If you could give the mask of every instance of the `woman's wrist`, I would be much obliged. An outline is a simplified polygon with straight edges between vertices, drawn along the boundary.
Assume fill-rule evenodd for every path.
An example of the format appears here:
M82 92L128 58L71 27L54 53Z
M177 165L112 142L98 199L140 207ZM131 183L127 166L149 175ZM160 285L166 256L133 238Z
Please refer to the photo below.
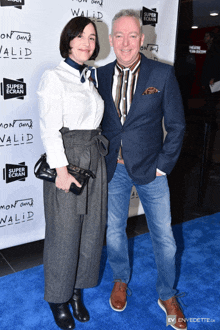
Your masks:
M56 168L57 176L67 176L68 175L68 171L66 166L64 166L60 168Z

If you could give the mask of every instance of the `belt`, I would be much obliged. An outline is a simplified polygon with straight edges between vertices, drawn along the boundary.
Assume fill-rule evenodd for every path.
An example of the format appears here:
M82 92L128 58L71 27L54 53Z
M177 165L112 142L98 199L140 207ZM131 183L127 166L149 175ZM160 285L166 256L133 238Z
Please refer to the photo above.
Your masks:
M98 160L99 160L96 153L89 152L89 148L83 154L81 159L80 160L80 167L85 168L90 168L91 172L92 171L95 175L97 170L98 164ZM86 148L96 144L98 152L101 156L106 156L108 152L108 148L109 142L105 137L99 134L97 135L96 135L87 143L85 145ZM87 200L88 196L87 192L87 188L86 186L81 195L77 196L77 214L86 214L88 201L87 203Z

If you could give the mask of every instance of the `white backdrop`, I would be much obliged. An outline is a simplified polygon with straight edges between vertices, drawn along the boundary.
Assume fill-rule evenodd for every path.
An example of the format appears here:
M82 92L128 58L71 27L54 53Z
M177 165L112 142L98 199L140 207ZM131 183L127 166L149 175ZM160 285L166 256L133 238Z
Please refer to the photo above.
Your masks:
M115 59L114 53L108 43L108 35L111 29L111 20L115 13L122 9L132 8L138 10L142 10L143 6L148 9L144 17L153 22L158 14L158 21L155 26L145 25L142 31L146 34L144 44L141 51L149 58L172 64L174 60L174 54L179 0L169 0L169 7L166 0L119 0L66 0L62 1L54 0L40 0L36 1L26 0L0 0L0 81L1 85L0 106L0 239L0 249L37 240L44 238L44 220L42 190L42 182L36 179L33 172L34 165L44 151L39 133L39 122L36 90L41 76L44 71L57 65L61 59L59 52L59 39L61 31L66 23L74 16L87 16L93 19L97 26L101 47L101 52L94 65L99 66ZM143 212L135 191L132 192L129 216Z

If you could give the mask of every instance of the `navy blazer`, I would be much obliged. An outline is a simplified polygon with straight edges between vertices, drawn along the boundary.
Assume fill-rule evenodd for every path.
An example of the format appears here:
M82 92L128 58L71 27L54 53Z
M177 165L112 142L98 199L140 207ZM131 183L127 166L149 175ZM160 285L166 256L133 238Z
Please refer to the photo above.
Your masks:
M168 174L172 171L180 153L184 133L185 123L182 101L177 81L175 77L174 70L172 66L148 59L141 53L141 63L139 75L135 93L133 97L132 103L124 125L121 124L112 96L112 85L114 69L116 61L99 68L98 69L99 92L105 103L105 109L102 124L102 133L109 141L109 152L106 159L108 182L112 179L117 165L117 158L120 145L122 140L123 148L123 157L128 174L135 183L140 184L146 184L154 180L156 176L156 168ZM143 92L149 87L156 87L160 92L153 94L143 95ZM164 141L162 122L163 117L167 134Z

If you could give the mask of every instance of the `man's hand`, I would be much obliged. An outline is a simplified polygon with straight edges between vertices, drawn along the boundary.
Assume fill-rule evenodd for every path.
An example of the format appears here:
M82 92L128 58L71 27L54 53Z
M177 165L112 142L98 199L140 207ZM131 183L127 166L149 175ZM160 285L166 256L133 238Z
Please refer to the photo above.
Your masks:
M157 171L156 172L156 176L162 176L164 174L162 174Z

